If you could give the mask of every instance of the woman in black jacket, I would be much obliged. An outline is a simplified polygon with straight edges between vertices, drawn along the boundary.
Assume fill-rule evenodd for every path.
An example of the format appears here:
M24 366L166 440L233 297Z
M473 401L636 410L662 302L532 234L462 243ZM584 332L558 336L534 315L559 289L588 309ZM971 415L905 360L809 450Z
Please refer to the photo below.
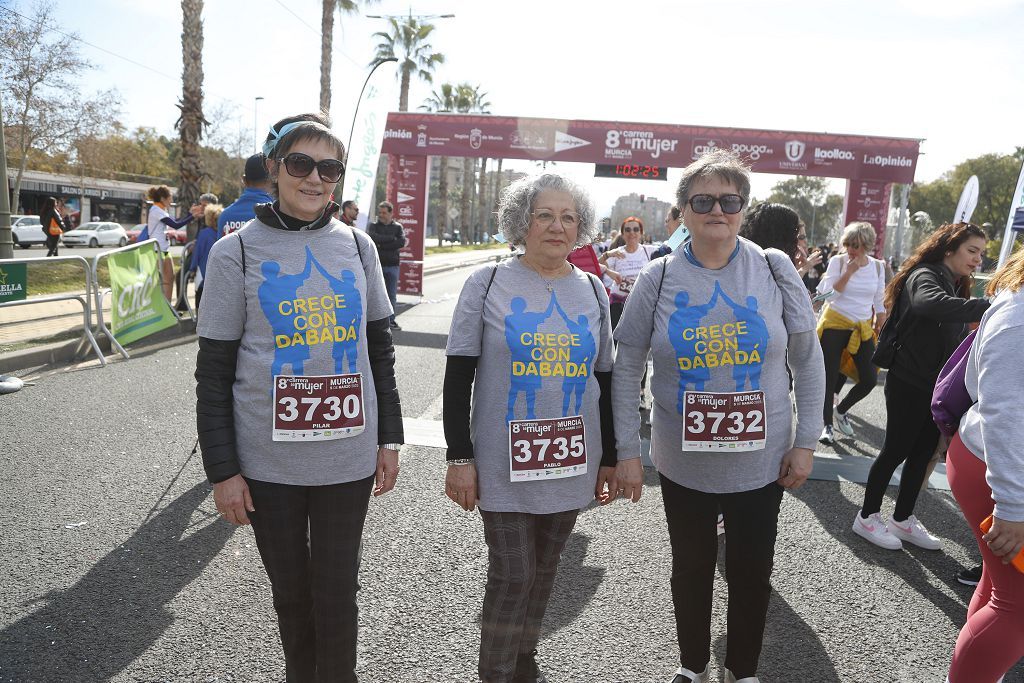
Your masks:
M40 214L40 221L42 225L42 229L46 236L46 244L48 251L46 257L58 256L58 248L61 236L66 228L65 222L57 208L57 200L53 197L47 197L44 201Z
M896 325L895 351L885 383L887 426L883 447L870 471L862 507L852 524L854 532L880 547L901 550L903 541L937 551L941 546L939 539L929 533L912 513L940 434L931 416L931 396L939 371L965 336L965 323L979 321L990 304L983 299L970 300L971 275L980 264L986 243L986 235L980 227L967 223L943 225L927 239L903 265L886 289L885 307L892 313L886 325ZM905 460L893 519L887 523L880 510L885 489L895 470Z

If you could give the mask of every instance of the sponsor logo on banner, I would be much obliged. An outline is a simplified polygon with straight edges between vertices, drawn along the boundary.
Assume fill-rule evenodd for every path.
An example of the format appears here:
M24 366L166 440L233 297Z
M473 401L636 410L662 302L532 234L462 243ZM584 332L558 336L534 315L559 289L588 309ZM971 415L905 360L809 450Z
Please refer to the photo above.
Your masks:
M555 152L563 151L568 149L572 149L591 144L589 141L576 137L558 130L555 133L554 148Z
M675 152L678 144L678 139L656 137L652 131L624 129L606 131L605 148L605 159L632 159L633 152L649 155L651 159L658 159L663 152L668 153Z
M404 130L386 129L384 133L385 139L392 139L411 140L413 137L412 131Z
M855 161L854 151L841 149L837 147L826 149L815 147L814 154L814 161L816 165L830 166L837 161Z
M894 167L907 168L913 166L913 160L904 156L882 155L878 154L874 155L863 154L863 161L864 165L869 165L883 167Z
M789 162L799 162L803 156L806 149L806 146L804 142L797 140L791 140L786 142L785 147L785 153Z
M482 132L479 128L475 128L470 131L469 142L472 149L476 150L480 149L482 142Z
M552 151L552 146L551 141L546 131L541 129L520 128L513 131L509 136L510 147L514 149L522 149L534 151Z
M426 126L421 124L417 127L418 131L416 138L416 147L427 147L427 141Z
M399 190L397 193L397 200L399 203L408 202L414 200L415 198L414 196L407 194Z
M722 140L718 140L709 138L698 138L694 140L691 152L691 159L696 160L705 154L716 149L718 149L724 144Z
M0 266L0 302L5 302L25 300L27 292L27 265L23 263L19 264L8 264L4 266Z
M760 144L732 143L731 148L733 152L742 157L748 158L753 161L758 161L762 155L768 156L774 154L774 149L766 145Z

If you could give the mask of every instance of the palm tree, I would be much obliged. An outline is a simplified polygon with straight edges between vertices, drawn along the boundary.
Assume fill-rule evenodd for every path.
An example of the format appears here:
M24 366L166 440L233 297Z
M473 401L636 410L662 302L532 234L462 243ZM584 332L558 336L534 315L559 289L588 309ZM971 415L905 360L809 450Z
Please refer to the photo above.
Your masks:
M358 12L360 5L367 6L380 0L322 0L322 17L321 28L322 32L321 51L320 86L320 108L323 113L329 114L332 96L331 82L334 17L335 9L341 14L352 14Z
M448 156L441 156L439 160L438 201L438 214L435 218L438 234L438 246L442 246L443 237L448 225ZM434 90L431 95L424 102L420 109L433 112L451 112L458 109L457 94L456 87L450 83L443 83L439 90Z
M202 64L203 38L203 24L202 20L203 0L181 0L183 20L182 45L183 75L182 80L182 96L177 105L181 113L175 125L180 135L181 155L179 164L180 182L178 197L179 205L187 207L197 202L200 192L200 185L203 175L199 141L208 122L203 115L203 68Z
M399 111L403 112L408 111L408 95L411 79L414 73L425 82L432 83L433 73L437 66L445 62L444 54L433 52L432 46L426 41L436 27L429 23L422 23L411 15L401 21L393 17L389 17L391 32L377 32L372 35L382 40L376 47L376 54L371 66L384 59L397 58L399 62L400 94Z
M474 159L466 157L463 161L463 187L460 213L461 234L464 242L471 229L473 232L473 241L476 242L478 238L475 228L475 223L472 219L471 201L474 197L476 163ZM474 86L468 83L460 83L456 88L456 101L459 113L489 113L490 102L486 100L487 93L481 91L479 86Z

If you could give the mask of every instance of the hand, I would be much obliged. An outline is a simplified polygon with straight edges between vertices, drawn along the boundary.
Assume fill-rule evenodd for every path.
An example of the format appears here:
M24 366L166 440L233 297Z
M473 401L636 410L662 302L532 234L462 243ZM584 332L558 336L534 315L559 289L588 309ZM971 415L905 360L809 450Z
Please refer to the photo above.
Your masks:
M447 496L465 510L472 512L475 508L478 501L477 480L477 473L474 463L462 465L449 465L447 471L445 479L445 492Z
M640 457L626 460L620 460L616 466L617 493L625 498L631 500L635 503L639 501L641 497L643 484L643 469Z
M887 318L887 314L877 314L875 318L873 329L876 335L880 335L883 326Z
M190 208L190 212L193 217L197 218L201 218L204 214L204 208L199 204L193 204Z
M226 480L214 484L214 501L217 509L229 523L236 525L247 525L251 523L246 513L255 511L247 484L241 474L237 474Z
M808 267L808 270L821 264L823 260L823 254L820 249L816 249L808 256L804 259L804 265Z
M847 257L846 271L852 275L855 272L864 265L860 262L860 258L854 259L850 259Z
M620 284L622 283L623 279L622 275L616 271L608 269L605 274L612 279L615 283Z
M987 543L991 551L1002 560L1003 564L1009 564L1021 551L1024 546L1024 522L1011 522L993 516L993 524L989 531L981 537Z
M382 495L393 489L397 481L399 470L399 451L380 447L378 447L377 466L375 476L375 487L372 494L376 497Z
M598 500L600 505L604 505L615 500L617 493L617 488L616 467L602 466L600 468L595 490L595 499Z
M620 248L613 249L606 252L604 256L607 258L623 258L625 255L623 248L619 247Z
M810 449L793 447L784 456L780 468L780 475L777 482L786 489L795 490L803 484L812 472L814 451Z

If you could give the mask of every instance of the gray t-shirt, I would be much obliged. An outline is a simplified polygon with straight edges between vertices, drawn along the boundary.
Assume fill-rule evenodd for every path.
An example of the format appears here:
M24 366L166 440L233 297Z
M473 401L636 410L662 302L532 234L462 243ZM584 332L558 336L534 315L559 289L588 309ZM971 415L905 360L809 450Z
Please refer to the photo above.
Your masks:
M363 479L375 471L377 443L377 400L366 347L366 322L386 318L392 313L375 247L369 238L335 220L316 231L275 230L256 219L238 231L219 239L211 250L197 330L200 336L218 340L241 340L233 389L237 451L243 476L257 480L296 485L326 485ZM275 376L311 377L357 374L361 375L364 430L342 439L314 440L314 432L296 440L274 440L276 415L329 419L325 415L349 408L347 403L317 405L303 402L300 396L291 403L275 403Z
M640 273L615 332L616 341L644 349L651 347L654 369L650 384L653 397L651 454L658 471L682 486L706 492L725 493L757 489L777 479L782 457L793 445L793 411L786 360L788 336L815 329L815 319L807 293L790 259L777 250L764 251L752 242L740 237L738 254L720 270L705 269L690 262L682 251L651 264ZM683 450L683 420L685 391L727 393L764 391L764 448L757 450ZM620 454L628 451L636 435L616 431ZM625 406L619 404L617 379L616 403L617 427ZM770 255L775 278L764 257Z
M593 373L612 369L612 346L607 294L600 282L575 267L568 275L554 281L550 293L540 275L514 257L501 264L483 266L467 279L454 314L446 354L479 357L473 392L471 431L477 470L480 508L488 511L545 514L583 508L593 500L602 451L598 402L600 390ZM550 478L542 476L512 481L513 455L520 453L516 436L510 449L510 421L568 418L582 415L586 461L585 475ZM552 443L545 462L551 462L557 446Z

